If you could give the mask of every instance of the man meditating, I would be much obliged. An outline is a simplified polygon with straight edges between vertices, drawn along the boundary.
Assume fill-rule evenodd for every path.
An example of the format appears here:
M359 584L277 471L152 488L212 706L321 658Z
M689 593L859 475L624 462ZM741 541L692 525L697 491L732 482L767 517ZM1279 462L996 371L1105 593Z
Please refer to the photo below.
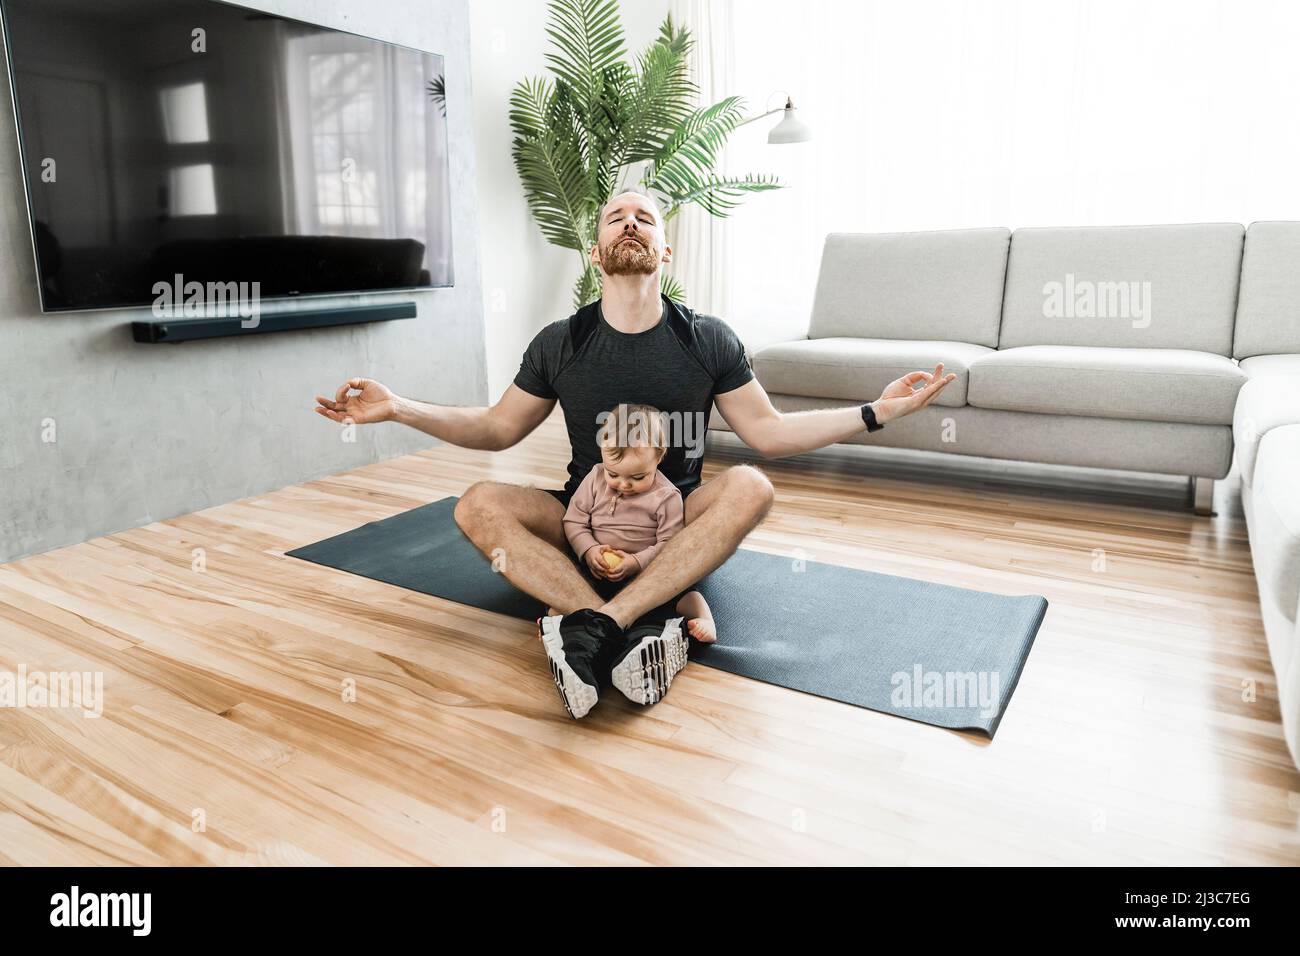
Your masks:
M890 383L877 400L861 406L781 413L754 377L741 341L721 319L699 313L660 294L661 268L672 261L661 215L652 197L629 191L613 197L601 208L597 241L589 256L603 278L602 298L543 328L529 344L513 382L491 407L438 406L400 397L376 381L354 377L339 388L333 400L318 395L316 412L338 423L402 422L457 446L493 450L509 448L533 431L560 402L572 451L564 489L546 490L495 481L478 481L461 496L454 513L460 529L485 555L504 554L503 573L516 587L548 605L559 619L547 647L552 673L567 709L577 717L586 713L614 668L633 677L622 682L641 691L627 696L639 703L657 702L686 661L672 604L727 559L772 506L773 486L759 469L745 464L728 467L706 482L701 480L707 419L714 402L737 436L765 458L792 456L838 442L926 407L954 377L938 365L932 373L917 370ZM573 559L562 521L577 487L603 459L598 438L609 410L622 403L647 405L664 412L672 434L658 468L683 497L685 526L661 547L652 563L613 590ZM571 707L579 695L588 706Z

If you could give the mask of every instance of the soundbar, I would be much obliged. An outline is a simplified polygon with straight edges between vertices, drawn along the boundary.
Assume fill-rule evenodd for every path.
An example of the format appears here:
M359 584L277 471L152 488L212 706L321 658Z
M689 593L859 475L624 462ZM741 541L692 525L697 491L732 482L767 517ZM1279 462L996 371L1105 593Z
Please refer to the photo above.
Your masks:
M255 325L244 327L245 320L238 317L222 318L162 319L132 322L133 341L149 344L176 343L196 340L313 328L319 328L414 318L417 313L415 302L351 307L340 309L263 313Z

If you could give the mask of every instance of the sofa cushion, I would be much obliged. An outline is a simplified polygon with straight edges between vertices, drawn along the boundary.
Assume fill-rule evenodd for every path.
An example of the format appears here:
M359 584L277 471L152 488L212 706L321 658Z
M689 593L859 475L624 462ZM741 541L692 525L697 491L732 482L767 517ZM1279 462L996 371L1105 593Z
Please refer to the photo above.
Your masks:
M1053 345L1185 349L1231 355L1243 231L1239 224L1194 224L1186 225L1089 228L1028 228L1016 230L1011 241L999 348Z
M1251 375L1239 393L1234 412L1233 427L1236 459L1246 485L1253 485L1256 461L1261 440L1273 430L1300 423L1300 376L1294 377L1275 375ZM1245 369L1249 359L1240 366ZM1300 479L1295 484L1300 488Z
M1204 424L1231 424L1237 393L1247 378L1229 358L1205 352L1170 349L1129 349L1074 346L1027 346L992 352L975 360L971 367L967 402L978 407L1064 415Z
M1288 620L1295 621L1300 600L1300 490L1295 477L1300 474L1300 423L1270 430L1260 441L1252 489L1252 557L1261 585L1261 597L1267 600L1270 595L1276 607Z
M833 233L826 237L814 299L809 332L809 338L848 337L959 341L994 347L997 343L1010 232L1004 228L884 234Z
M1267 354L1252 356L1241 360L1239 364L1241 369L1251 378L1263 375L1285 375L1300 381L1300 354Z
M1239 358L1275 353L1300 352L1300 222L1259 222L1251 225L1246 232L1241 273L1241 284L1234 338L1234 355Z
M906 373L917 370L932 371L936 363L943 362L946 370L958 377L941 392L934 404L956 407L966 404L969 363L994 351L983 346L960 342L854 338L819 338L780 343L758 350L753 357L753 369L759 381L767 392L867 402L876 399L887 384Z
M1186 477L1194 475L1219 480L1228 475L1232 466L1232 430L1226 426L1046 415L971 407L941 407L936 403L911 415L891 421L883 430L870 434L860 429L846 443L1049 464L1125 470ZM773 405L782 413L856 404L845 400L769 394ZM719 413L710 420L710 428L731 429Z

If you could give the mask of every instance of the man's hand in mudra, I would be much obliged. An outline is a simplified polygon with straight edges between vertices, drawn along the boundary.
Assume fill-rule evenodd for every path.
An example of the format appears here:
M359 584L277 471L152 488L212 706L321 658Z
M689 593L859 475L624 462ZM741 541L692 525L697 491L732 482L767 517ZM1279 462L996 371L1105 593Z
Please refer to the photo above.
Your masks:
M930 404L947 384L956 378L954 373L943 374L944 365L939 363L932 374L920 371L910 373L891 382L883 391L880 397L873 405L877 421L882 424L919 410ZM915 387L923 383L923 387Z
M386 387L377 381L361 378L352 378L339 388L333 401L321 396L316 396L317 405L315 410L323 416L339 423L350 421L357 424L367 424L394 420L398 398Z

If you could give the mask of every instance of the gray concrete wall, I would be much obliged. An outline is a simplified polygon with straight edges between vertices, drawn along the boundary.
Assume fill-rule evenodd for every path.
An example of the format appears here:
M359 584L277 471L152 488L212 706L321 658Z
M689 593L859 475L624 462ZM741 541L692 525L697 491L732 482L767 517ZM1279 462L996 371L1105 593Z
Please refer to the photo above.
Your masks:
M487 396L471 86L468 0L264 0L243 5L444 54L447 76L455 287L416 293L313 299L312 308L415 300L417 319L340 329L277 333L168 346L135 344L128 324L148 310L48 315L40 312L7 75L0 79L0 563L425 448L437 443L417 432L391 424L358 428L355 443L344 442L342 429L312 412L314 394L330 392L351 374L377 378L404 394L443 404L484 404Z

